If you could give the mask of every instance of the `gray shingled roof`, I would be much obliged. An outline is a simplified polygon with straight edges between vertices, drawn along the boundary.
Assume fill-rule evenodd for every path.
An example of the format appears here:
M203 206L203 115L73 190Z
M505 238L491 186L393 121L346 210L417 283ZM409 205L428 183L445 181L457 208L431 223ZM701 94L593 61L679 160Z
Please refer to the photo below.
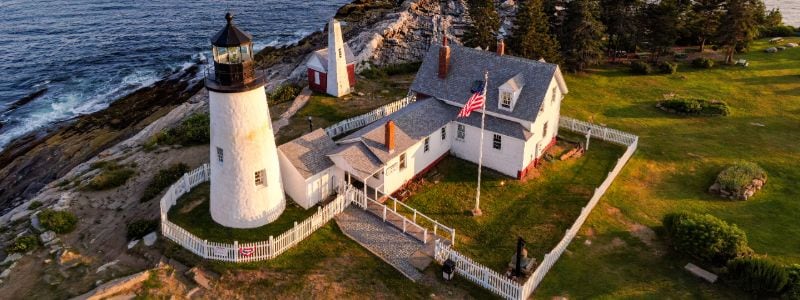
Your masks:
M424 138L434 133L433 131L442 127L454 119L459 109L432 98L417 100L406 107L390 115L378 120L340 140L339 142L359 139L379 159L383 162L387 162ZM395 151L389 152L385 145L385 124L390 120L395 121Z
M485 119L485 129L488 131L494 132L511 137L526 141L533 135L532 133L520 124L516 122L503 119L489 115L487 115ZM459 118L454 121L465 124L479 128L481 127L481 114L478 112L473 112L468 118ZM458 108L453 107L457 113Z
M370 176L383 168L382 162L361 142L352 142L337 147L329 151L328 155L333 156L340 156L356 171L354 175L363 179Z
M493 52L479 50L451 44L451 65L446 80L438 77L438 62L440 45L434 44L429 50L411 87L413 91L438 98L464 104L471 95L471 88L476 80L483 81L485 69L489 71L489 81L486 107L488 111L529 121L534 121L557 69L558 65L505 55L501 57ZM524 81L522 90L512 113L498 108L499 86L519 74L523 75L519 78Z
M304 178L308 178L334 165L334 163L325 155L336 147L336 145L323 129L318 129L296 139L284 144L278 147L281 151Z

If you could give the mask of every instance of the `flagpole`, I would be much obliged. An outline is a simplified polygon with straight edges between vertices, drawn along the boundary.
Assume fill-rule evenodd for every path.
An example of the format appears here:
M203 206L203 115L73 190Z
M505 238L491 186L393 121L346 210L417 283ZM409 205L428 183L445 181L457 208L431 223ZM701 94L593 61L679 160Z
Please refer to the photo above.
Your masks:
M472 212L474 216L481 216L482 212L480 208L481 177L482 169L483 146L484 140L485 116L486 104L488 100L487 90L488 86L488 70L486 70L485 73L483 93L484 99L482 106L481 129L479 148L478 173L478 177L476 193L476 198L475 207Z

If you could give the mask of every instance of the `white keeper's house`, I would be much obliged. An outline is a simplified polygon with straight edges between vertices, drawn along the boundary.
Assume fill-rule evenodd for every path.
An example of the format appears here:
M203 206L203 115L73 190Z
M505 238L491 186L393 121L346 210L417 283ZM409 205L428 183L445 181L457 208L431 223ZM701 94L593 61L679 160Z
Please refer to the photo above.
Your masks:
M375 193L392 194L408 182L429 169L448 154L473 162L478 163L481 120L480 109L466 118L456 118L459 111L473 93L483 88L484 72L488 70L488 79L483 156L483 166L515 178L523 178L531 168L535 168L548 147L553 145L557 136L561 102L568 91L558 65L504 55L502 40L497 53L454 45L449 46L445 38L441 45L433 45L429 50L411 87L418 100L390 115L335 141L320 129L280 146L278 152L282 177L286 193L303 207L308 208L332 194L340 183L349 182Z

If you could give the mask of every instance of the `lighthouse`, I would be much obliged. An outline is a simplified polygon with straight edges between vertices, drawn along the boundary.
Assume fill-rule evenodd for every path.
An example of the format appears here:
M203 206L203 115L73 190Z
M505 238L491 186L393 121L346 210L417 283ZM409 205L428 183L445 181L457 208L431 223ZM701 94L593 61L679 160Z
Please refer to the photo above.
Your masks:
M209 92L210 130L210 212L213 220L223 226L234 228L253 228L267 224L278 218L285 208L285 198L281 178L277 150L264 87L266 82L263 72L256 70L253 58L252 37L235 26L232 15L228 13L225 17L228 24L211 39L214 67L206 72L205 85Z
M314 91L328 94L335 97L341 97L351 93L356 83L355 68L355 57L352 51L344 40L342 35L341 22L332 18L328 24L328 47L316 51L311 54L306 64L309 88Z

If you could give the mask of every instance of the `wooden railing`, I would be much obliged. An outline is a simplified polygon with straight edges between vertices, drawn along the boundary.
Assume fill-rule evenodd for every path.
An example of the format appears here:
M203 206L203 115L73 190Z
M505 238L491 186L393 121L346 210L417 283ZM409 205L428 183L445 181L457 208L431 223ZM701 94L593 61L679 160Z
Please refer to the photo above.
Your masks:
M355 117L344 120L330 126L325 129L326 133L329 137L334 138L340 135L365 126L397 111L416 101L416 96L410 95L400 100L387 104L372 111Z
M447 239L451 245L455 245L455 229L444 225L411 207L397 200L390 196L386 196L394 203L392 208L371 198L364 193L355 188L349 187L347 196L353 204L366 210L369 209L376 213L385 222L399 219L402 224L394 224L405 233L409 233L411 228L417 228L420 235L409 234L426 244L432 239L438 240L437 237L443 237ZM410 217L400 213L397 210L397 203L413 212L413 215ZM419 220L425 220L427 224L420 224ZM442 233L448 234L444 237Z

